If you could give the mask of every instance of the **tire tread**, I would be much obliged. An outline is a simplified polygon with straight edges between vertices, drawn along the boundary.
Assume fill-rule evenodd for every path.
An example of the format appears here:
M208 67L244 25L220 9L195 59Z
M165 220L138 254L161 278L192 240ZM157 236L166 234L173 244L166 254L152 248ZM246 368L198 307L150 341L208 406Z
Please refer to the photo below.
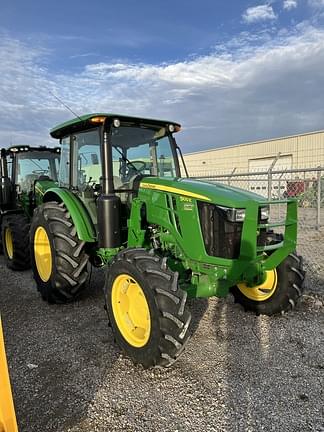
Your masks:
M269 299L259 302L251 300L244 296L237 286L232 287L231 291L234 297L234 301L242 305L245 310L254 312L258 314L273 315L279 313L284 313L294 308L297 304L299 299L303 294L304 286L305 272L302 266L302 258L295 253L291 253L287 257L278 267L277 270L280 274L282 280L278 279L278 285L277 289Z
M81 294L85 288L85 283L88 276L87 270L88 256L85 251L85 242L79 239L70 214L63 203L51 202L40 205L34 212L31 233L31 244L33 241L33 235L39 224L44 226L52 244L53 266L55 263L55 268L50 279L49 283L44 283L40 280L35 263L33 248L31 249L34 277L43 299L51 303L68 303L76 300Z
M140 248L130 248L122 251L116 255L111 264L107 274L106 291L106 298L109 299L114 278L109 276L111 269L114 268L114 272L118 271L116 266L122 267L122 263L125 262L132 265L146 280L153 296L158 316L159 328L159 337L154 342L154 347L144 356L139 354L133 349L125 347L125 340L120 344L121 336L113 317L111 305L107 304L114 336L125 353L130 356L135 363L141 363L144 367L159 366L167 367L174 363L183 351L186 344L189 339L189 330L191 319L191 315L186 306L187 293L180 288L178 282L178 273L171 271L168 267L166 258L162 258L151 251Z

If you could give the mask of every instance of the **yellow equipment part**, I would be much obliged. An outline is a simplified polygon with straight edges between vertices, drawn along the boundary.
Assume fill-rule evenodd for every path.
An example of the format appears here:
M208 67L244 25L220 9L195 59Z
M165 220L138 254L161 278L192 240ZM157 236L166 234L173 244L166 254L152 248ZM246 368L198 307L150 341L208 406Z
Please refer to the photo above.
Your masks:
M46 230L40 225L35 232L34 241L34 249L36 265L40 277L45 283L50 279L52 271L52 257L51 248L48 236Z
M0 432L18 432L14 406L12 396L8 370L6 356L5 351L3 334L1 320L0 316Z
M114 281L112 289L112 307L115 320L119 330L127 342L132 346L136 348L140 348L146 345L150 337L151 331L151 323L149 306L144 293L140 285L134 278L127 274L120 274Z
M262 284L251 287L247 286L244 282L237 285L242 294L249 299L255 301L260 302L264 301L268 299L273 295L277 288L278 284L278 280L276 268L272 270L266 271L266 279Z
M14 250L13 243L12 233L11 230L8 228L6 228L4 237L4 241L7 254L10 260L11 259L13 258L13 248Z

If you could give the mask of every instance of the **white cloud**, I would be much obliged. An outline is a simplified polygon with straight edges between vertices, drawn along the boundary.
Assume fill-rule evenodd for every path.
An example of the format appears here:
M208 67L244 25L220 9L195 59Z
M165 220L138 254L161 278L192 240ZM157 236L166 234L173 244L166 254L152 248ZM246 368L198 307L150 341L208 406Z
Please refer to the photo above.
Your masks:
M293 9L297 7L297 1L295 0L284 0L283 4L283 8L288 11Z
M308 0L308 4L313 8L316 9L320 9L324 7L324 0Z
M242 17L245 22L250 23L259 22L257 21L273 20L277 18L277 17L274 12L272 6L270 5L264 4L266 5L261 5L253 7L247 8Z
M177 136L185 152L311 130L323 129L324 107L321 99L324 89L324 31L312 28L299 27L294 34L284 33L275 40L267 38L252 38L248 32L222 46L222 54L216 53L180 62L157 65L120 62L88 64L81 73L55 73L45 67L49 53L7 38L0 39L0 141L2 146L12 143L41 144L54 143L47 131L54 125L73 116L48 93L53 91L78 114L94 111L118 112L143 116L172 119L183 124L183 132Z

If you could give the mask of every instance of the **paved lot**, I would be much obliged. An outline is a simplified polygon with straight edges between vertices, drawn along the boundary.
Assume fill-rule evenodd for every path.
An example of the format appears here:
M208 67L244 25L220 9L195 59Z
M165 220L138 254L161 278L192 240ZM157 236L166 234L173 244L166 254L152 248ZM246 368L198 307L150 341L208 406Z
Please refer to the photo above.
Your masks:
M21 432L162 431L324 431L324 299L316 287L305 295L301 304L294 312L278 317L257 317L244 311L229 298L225 300L198 300L190 303L194 318L193 335L184 354L172 368L167 370L144 370L122 357L107 326L101 291L104 274L95 271L91 285L84 299L76 304L65 306L50 306L40 300L30 272L14 273L6 269L0 256L0 307L4 325L17 414Z

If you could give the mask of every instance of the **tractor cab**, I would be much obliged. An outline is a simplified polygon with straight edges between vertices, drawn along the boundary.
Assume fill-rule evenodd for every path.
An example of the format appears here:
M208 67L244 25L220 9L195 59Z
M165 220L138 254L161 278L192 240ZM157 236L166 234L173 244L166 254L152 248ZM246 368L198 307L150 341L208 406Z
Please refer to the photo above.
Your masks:
M123 239L127 238L127 220L130 215L132 199L136 197L141 179L147 176L169 177L173 178L180 177L180 169L177 152L178 148L172 133L180 131L180 125L173 122L137 118L118 115L117 114L96 114L86 115L60 125L51 130L51 136L60 139L61 145L61 161L59 175L59 185L75 192L89 211L93 224L97 227L99 218L107 219L109 211L108 207L114 208L112 220L121 219L122 223L121 230L124 234ZM119 210L115 212L115 205Z
M7 155L7 159L8 173L11 178L12 183L17 187L18 192L28 193L33 189L34 183L38 180L50 180L57 181L60 155L60 148L48 148L44 146L37 147L23 146L15 146L10 148L6 151Z
M58 171L60 155L60 148L34 147L23 145L13 146L7 149L1 149L0 159L0 250L3 248L7 266L12 269L19 270L25 269L30 266L29 259L29 234L28 236L30 221L34 210L38 204L43 190L56 183L58 176Z
M0 166L1 184L0 207L1 211L9 210L13 211L17 208L22 208L24 212L30 215L32 211L30 200L34 194L36 182L40 180L57 181L60 155L60 148L48 148L44 146L37 147L23 146L13 146L9 148L1 150L1 161Z

